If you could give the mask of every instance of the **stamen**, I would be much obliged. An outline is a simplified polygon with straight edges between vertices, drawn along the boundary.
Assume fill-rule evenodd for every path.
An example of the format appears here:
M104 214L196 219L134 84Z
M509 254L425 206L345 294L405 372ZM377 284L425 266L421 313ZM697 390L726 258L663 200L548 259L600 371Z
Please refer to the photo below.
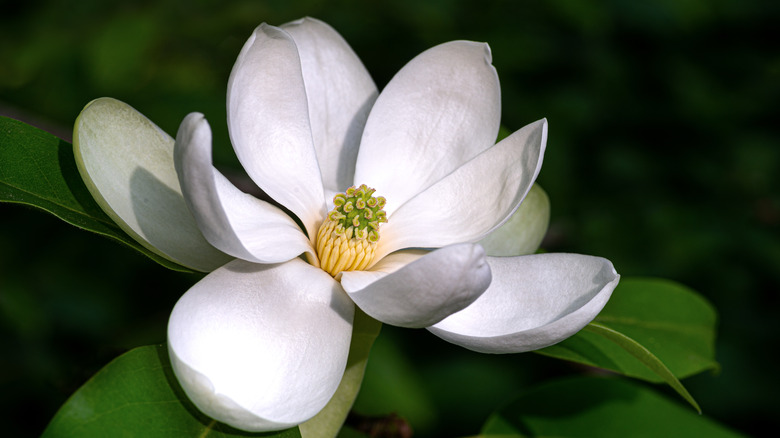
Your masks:
M317 234L316 249L320 262L320 267L335 277L342 271L357 270L365 269L372 261L377 243L380 237L379 232L380 224L387 222L386 212L382 209L386 202L385 198L372 196L375 190L363 184L358 187L352 186L343 193L336 195L333 200L335 208L329 212L325 220L320 227Z

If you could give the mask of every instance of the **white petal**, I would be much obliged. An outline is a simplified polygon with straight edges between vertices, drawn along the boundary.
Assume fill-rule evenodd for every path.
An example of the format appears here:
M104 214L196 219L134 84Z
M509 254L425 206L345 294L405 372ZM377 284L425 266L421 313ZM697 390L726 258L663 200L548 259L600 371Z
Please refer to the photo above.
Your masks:
M543 119L524 127L491 148L485 151L403 205L381 226L381 236L375 257L380 257L398 249L411 247L434 248L461 242L477 241L506 221L517 208L531 187L540 170L547 137L547 122Z
M169 350L175 374L188 396L199 409L211 417L240 429L250 431L277 430L293 426L311 418L325 406L337 388L345 368L349 349L354 308L343 290L328 274L296 258L283 264L263 265L237 260L211 273L189 290L177 303L171 315L168 327Z
M352 338L347 368L336 392L326 407L310 420L298 426L303 438L330 438L335 437L339 434L359 392L364 375L371 348L380 332L382 324L358 309L355 309Z
M342 275L346 274L348 278L349 289L354 291L365 288L370 284L398 270L416 260L430 253L432 251L417 249L408 249L395 252L383 258L371 266L368 270L360 271L344 271Z
M196 270L211 271L231 259L210 245L202 235L183 198L173 161L174 140L144 116L125 103L109 98L100 98L89 103L79 115L74 128L74 151L79 171L89 191L104 211L126 232L145 247L163 257Z
M341 192L353 184L354 169L360 139L371 107L376 99L378 91L368 72L346 41L332 28L324 22L311 18L305 18L281 26L295 41L300 55L314 143L324 185L326 191Z
M540 254L518 257L487 257L493 274L493 281L487 291L472 305L429 328L432 333L448 341L478 352L491 353L514 353L539 349L559 342L574 334L590 322L599 313L610 297L619 280L619 276L610 262L604 258L574 254Z
M400 70L381 93L370 113L362 139L357 161L355 184L367 184L388 200L385 209L389 215L406 201L495 143L500 121L500 90L497 74L492 66L490 49L486 44L463 41L454 41L434 47L419 55Z
M549 198L543 189L538 184L534 184L515 213L500 227L492 231L479 242L485 249L487 254L493 256L514 256L532 254L538 249L547 231L550 215L550 203Z
M326 213L322 182L314 148L308 112L307 100L298 52L291 36L278 28L261 24L245 44L231 73L228 86L228 102L227 113L230 136L238 158L251 178L271 197L297 215L304 224L309 236L315 235L319 223Z
M175 162L185 199L206 239L217 248L235 257L260 263L274 263L288 260L307 251L312 251L308 240L294 221L279 208L240 191L213 167L211 160L212 137L210 127L201 113L191 113L184 119L178 132L175 147Z
M464 308L476 300L490 284L491 273L485 259L485 253L481 246L473 244L459 244L436 250L377 280L371 272L353 271L344 271L341 280L342 285L354 302L368 315L384 323L403 327L416 328L427 327ZM366 284L367 279L374 282Z

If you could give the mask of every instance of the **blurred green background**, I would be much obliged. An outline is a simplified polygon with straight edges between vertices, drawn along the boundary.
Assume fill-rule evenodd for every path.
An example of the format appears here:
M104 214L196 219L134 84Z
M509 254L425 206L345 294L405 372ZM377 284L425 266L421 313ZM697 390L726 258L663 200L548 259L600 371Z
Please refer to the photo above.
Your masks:
M780 200L778 106L780 99L779 2L680 0L646 1L385 1L166 1L112 2L95 0L3 2L0 11L0 114L18 118L70 140L72 123L83 106L96 97L111 96L129 103L173 135L187 112L204 112L214 131L217 163L225 168L235 167L225 125L225 90L231 67L245 39L260 22L279 24L307 15L323 19L339 31L357 52L381 89L404 63L432 45L455 39L489 41L502 84L503 124L512 130L547 116L551 132L540 180L552 200L552 225L543 246L547 251L588 253L609 258L623 276L661 276L682 282L706 295L720 311L718 351L722 372L697 376L684 381L707 415L749 435L777 429L777 369ZM105 363L131 347L164 342L166 318L175 301L199 276L172 273L127 248L74 228L34 209L3 203L0 212L0 421L7 436L37 436L64 400ZM384 328L375 349L357 409L364 414L398 413L409 420L419 436L475 435L486 416L508 398L537 382L582 370L536 355L484 356L446 344L423 330Z

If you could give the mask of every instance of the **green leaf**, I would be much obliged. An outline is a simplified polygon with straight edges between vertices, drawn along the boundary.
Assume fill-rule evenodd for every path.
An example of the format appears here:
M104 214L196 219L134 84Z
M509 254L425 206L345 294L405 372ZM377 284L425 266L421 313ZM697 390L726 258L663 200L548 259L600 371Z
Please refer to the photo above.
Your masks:
M483 427L481 437L553 437L566 438L583 437L618 438L639 436L648 437L686 438L691 437L734 438L740 435L703 416L694 413L675 402L642 385L622 379L587 377L578 377L553 382L531 389L490 417Z
M121 229L105 214L94 200L85 185L76 167L72 146L68 143L46 132L16 120L0 116L0 202L20 203L40 208L77 227L111 238L137 250L167 268L184 272L192 272L190 269L163 258L142 246Z
M645 365L649 369L661 378L676 391L701 414L701 409L697 403L671 371L654 355L644 347L634 340L623 334L597 323L592 323L585 327L585 330L595 333L613 342L618 345Z
M695 292L679 284L667 280L657 279L623 278L603 310L593 321L599 325L626 336L645 348L665 364L675 377L684 378L708 370L718 370L718 365L714 358L714 348L716 313L712 305ZM667 381L610 338L605 337L603 332L584 330L559 344L538 351L544 355L602 368L656 383Z
M273 433L250 433L237 430L215 421L200 413L191 403L178 385L169 362L167 350L164 345L138 347L122 355L103 368L86 383L62 406L44 432L41 438L142 437L152 438L199 437L203 438L265 436L292 438L301 437L297 428Z

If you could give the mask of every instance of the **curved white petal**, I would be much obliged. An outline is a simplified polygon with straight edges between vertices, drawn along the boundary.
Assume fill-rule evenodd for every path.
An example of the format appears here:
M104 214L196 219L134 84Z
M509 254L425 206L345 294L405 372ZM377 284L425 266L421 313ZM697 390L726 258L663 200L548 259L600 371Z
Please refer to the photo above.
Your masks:
M493 274L493 281L487 291L472 305L429 328L432 333L448 341L478 352L491 353L514 353L539 349L559 342L574 334L590 322L599 313L610 297L619 280L619 276L610 262L604 258L574 254L540 254L518 257L487 257Z
M370 113L363 135L356 165L355 184L365 184L376 189L378 194L387 198L386 210L389 215L406 201L495 143L500 121L500 89L497 74L491 63L490 49L486 44L464 41L454 41L431 48L416 57L400 70L381 93Z
M546 233L549 224L550 212L550 203L549 198L543 189L538 184L534 184L514 214L502 225L488 234L478 243L484 247L488 255L495 256L514 256L532 254L538 249Z
M375 257L381 257L398 249L411 247L434 248L461 242L477 241L506 221L517 208L531 187L540 170L547 137L547 121L543 119L526 126L479 155L401 206L381 227L381 236Z
M318 224L326 213L322 182L313 143L306 94L298 52L291 36L277 28L262 23L244 45L232 70L228 85L227 119L231 139L238 158L251 178L271 197L297 215L304 224L309 236L315 235Z
M370 110L379 93L368 72L346 41L332 28L324 22L308 17L280 26L294 38L299 52L306 91L313 138L325 191L341 192L353 184L354 169L360 139Z
M262 265L236 260L213 272L195 285L178 301L171 315L168 327L169 350L174 372L189 398L205 414L239 429L250 431L278 430L296 425L314 416L326 405L338 386L345 368L350 344L354 307L339 285L328 274L297 259L275 265Z
M485 291L491 280L491 273L485 259L485 253L481 246L473 244L460 244L446 247L429 253L419 258L414 255L408 256L407 260L417 259L377 280L375 273L359 271L343 271L341 284L355 303L368 315L384 323L403 327L416 328L426 327L436 323L471 304Z
M174 140L144 116L128 105L115 99L101 98L91 102L82 110L74 126L74 153L79 171L89 191L104 211L126 232L145 247L165 258L196 270L211 271L231 259L210 245L202 235L183 198L173 161Z
M201 113L190 113L183 121L178 131L174 153L174 160L184 196L190 209L206 239L217 248L235 257L259 263L275 263L288 260L307 251L312 251L309 241L294 221L279 208L240 191L213 167L211 160L212 137L210 127Z

